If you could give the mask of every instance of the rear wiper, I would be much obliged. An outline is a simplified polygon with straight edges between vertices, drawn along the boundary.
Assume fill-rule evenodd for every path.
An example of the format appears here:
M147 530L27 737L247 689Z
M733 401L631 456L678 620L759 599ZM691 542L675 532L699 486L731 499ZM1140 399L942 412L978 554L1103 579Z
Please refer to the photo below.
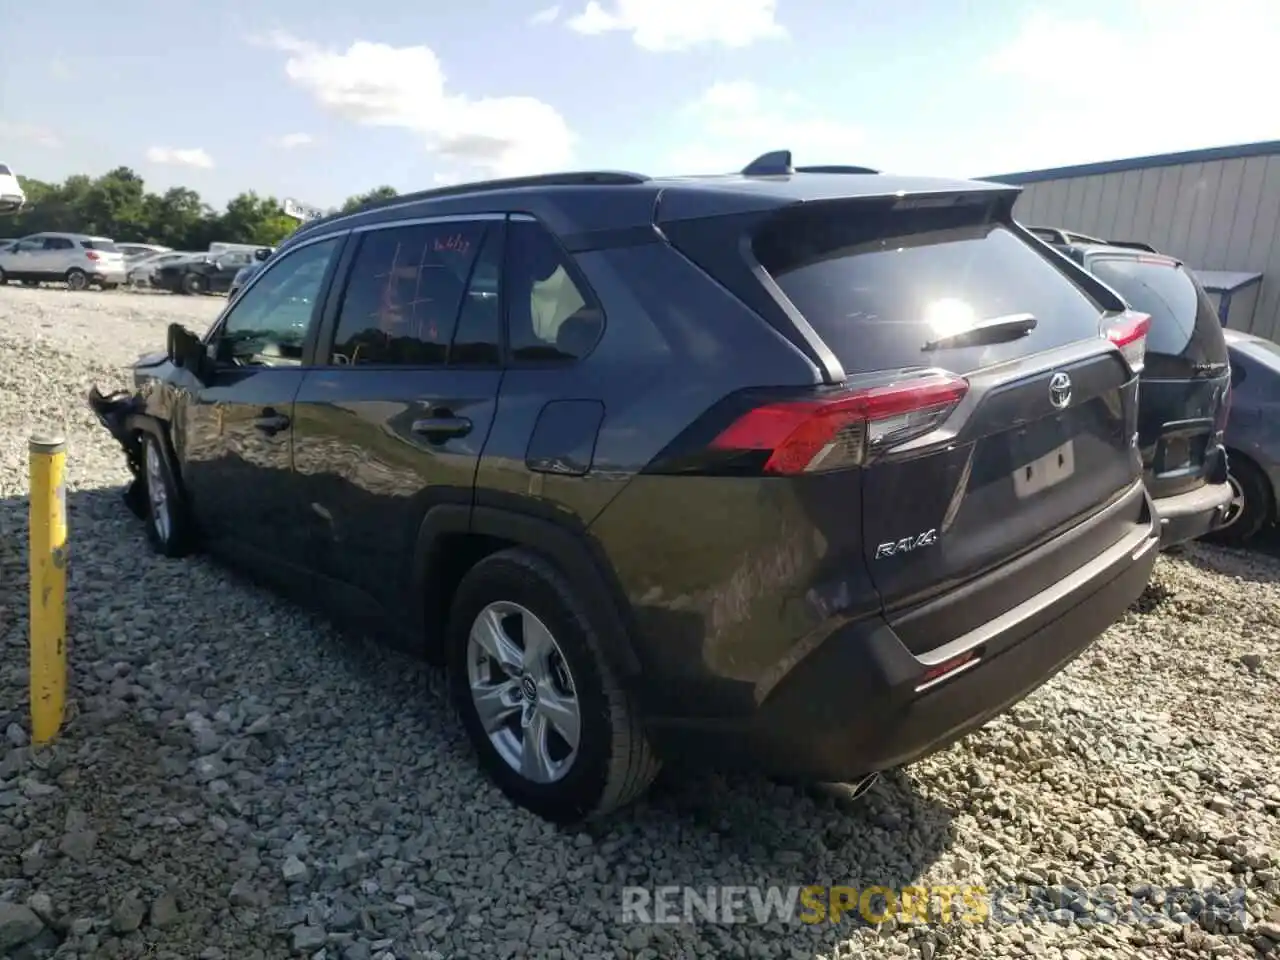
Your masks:
M1026 335L1037 327L1037 319L1029 313L1007 315L984 320L963 329L928 341L923 345L922 350L929 351L944 347L959 347L986 344L1016 339Z

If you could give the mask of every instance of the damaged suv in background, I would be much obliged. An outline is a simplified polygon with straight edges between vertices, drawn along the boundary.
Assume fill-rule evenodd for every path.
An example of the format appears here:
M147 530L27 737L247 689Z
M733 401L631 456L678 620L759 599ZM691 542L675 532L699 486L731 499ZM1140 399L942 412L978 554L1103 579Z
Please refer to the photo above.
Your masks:
M667 757L794 778L858 783L946 747L1046 682L1128 609L1149 581L1159 539L1137 447L1137 392L1149 318L1012 220L1018 189L990 183L899 177L855 167L796 167L779 151L730 176L662 178L615 172L558 174L429 190L303 224L203 336L172 326L167 351L135 366L133 392L89 396L93 410L122 446L136 479L128 494L157 550L174 557L199 546L350 622L379 628L446 668L450 694L483 768L512 800L557 822L602 815L640 796Z

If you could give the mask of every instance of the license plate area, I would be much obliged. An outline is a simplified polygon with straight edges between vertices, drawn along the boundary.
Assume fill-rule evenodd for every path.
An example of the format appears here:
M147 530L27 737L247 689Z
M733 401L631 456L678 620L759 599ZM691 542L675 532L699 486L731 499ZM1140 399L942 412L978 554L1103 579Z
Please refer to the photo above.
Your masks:
M1015 494L1020 499L1027 499L1055 486L1070 478L1075 473L1075 454L1073 441L1068 439L1042 456L1029 461L1016 469L1012 475Z

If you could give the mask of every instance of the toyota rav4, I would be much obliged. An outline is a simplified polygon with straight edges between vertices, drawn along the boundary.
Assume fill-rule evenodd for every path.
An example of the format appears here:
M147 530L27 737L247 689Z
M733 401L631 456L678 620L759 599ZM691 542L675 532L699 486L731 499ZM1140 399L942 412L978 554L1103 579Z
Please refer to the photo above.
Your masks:
M202 337L172 326L167 352L138 362L135 392L89 398L138 478L127 494L158 551L177 556L197 544L357 623L379 625L447 668L451 696L482 764L509 797L556 821L599 815L640 795L665 757L691 757L790 778L857 782L945 747L1044 683L1126 611L1147 584L1159 543L1137 446L1136 399L1149 318L1021 228L1010 216L1017 189L989 183L896 177L856 167L793 167L789 153L770 153L731 176L658 178L622 173L574 173L463 185L404 196L306 224L290 237Z

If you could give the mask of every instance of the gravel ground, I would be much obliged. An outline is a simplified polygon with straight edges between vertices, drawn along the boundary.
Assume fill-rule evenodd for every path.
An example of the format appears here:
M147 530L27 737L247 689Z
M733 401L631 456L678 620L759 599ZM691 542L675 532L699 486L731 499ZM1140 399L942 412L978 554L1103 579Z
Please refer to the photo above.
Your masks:
M123 364L163 343L164 326L175 318L202 329L221 306L215 299L0 288L0 412L9 428L0 444L0 957L260 958L623 957L993 957L1280 956L1280 560L1198 546L1161 562L1143 602L1057 680L953 749L879 782L862 800L677 770L661 778L647 802L589 830L561 831L512 808L478 773L432 673L404 656L350 637L204 560L157 559L118 496L127 475L120 454L82 404L90 383L124 384ZM1026 902L1008 898L988 922L773 924L623 923L622 886L968 885L1045 888L1056 897L1009 921ZM36 752L26 745L26 431L40 423L64 424L69 438L71 718L57 746ZM1099 898L1141 908L1113 918ZM1179 886L1217 894L1178 896Z

